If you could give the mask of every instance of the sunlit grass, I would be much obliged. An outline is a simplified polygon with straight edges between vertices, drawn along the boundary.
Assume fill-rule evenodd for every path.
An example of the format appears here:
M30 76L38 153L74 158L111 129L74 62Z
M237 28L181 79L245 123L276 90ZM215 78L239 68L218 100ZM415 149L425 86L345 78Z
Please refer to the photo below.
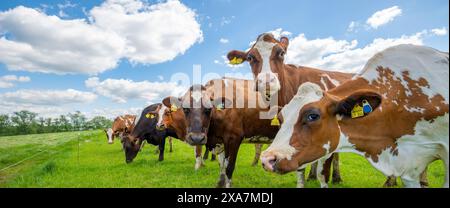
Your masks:
M105 136L102 131L93 131L91 132L83 132L78 143L77 138L78 133L61 133L6 137L0 137L0 169L32 155L42 150L46 150L47 152L0 173L0 187L215 187L218 177L219 170L217 161L206 161L206 166L197 171L194 170L194 150L191 146L174 139L174 150L171 154L166 146L165 161L158 162L158 156L155 152L156 147L147 144L131 164L125 164L124 154L118 141L112 145L107 144ZM248 144L243 144L239 152L237 165L232 179L234 187L286 187L293 188L296 184L296 173L291 173L282 176L266 172L259 165L254 167L250 166L254 156L254 145ZM341 154L341 174L344 182L336 185L330 183L330 187L381 187L385 181L385 177L371 166L364 158L350 153ZM431 187L440 187L444 179L444 164L440 161L436 161L429 168L428 176ZM306 187L319 187L319 183L315 180L306 183Z

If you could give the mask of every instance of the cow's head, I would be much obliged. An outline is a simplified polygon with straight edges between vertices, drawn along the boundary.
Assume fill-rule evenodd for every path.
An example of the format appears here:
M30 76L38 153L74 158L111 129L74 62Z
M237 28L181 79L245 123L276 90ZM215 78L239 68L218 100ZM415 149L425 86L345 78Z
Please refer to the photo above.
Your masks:
M125 155L125 159L126 163L131 163L133 160L137 155L140 149L142 144L142 140L129 134L130 133L123 133L125 134L121 135L122 139L123 143L122 141L123 148Z
M259 35L255 43L247 52L234 50L229 52L227 56L231 64L240 64L246 61L250 64L254 75L255 85L255 90L263 93L268 98L279 90L281 89L279 77L283 72L284 66L284 59L289 42L288 37L281 37L280 40L275 39L273 35L269 33Z
M213 101L212 95L208 92L204 86L200 85L193 85L188 91L185 95L179 98L171 97L166 98L163 102L168 108L175 109L179 109L183 111L184 117L184 121L186 129L186 136L185 141L191 145L201 145L206 144L207 140L208 131L210 123L213 113L215 105L213 104L218 103L218 105L225 106L225 104L221 104L225 98L221 98L219 102Z
M295 170L332 153L338 146L340 138L344 136L341 132L337 121L344 122L348 119L364 119L364 117L356 118L351 118L351 112L356 103L361 103L363 99L368 101L374 110L381 104L381 96L374 92L366 90L355 91L352 95L342 98L337 97L323 92L317 84L307 82L301 85L298 90L297 94L281 111L283 122L280 129L273 142L266 151L262 152L261 159L264 169L279 173L286 173ZM372 116L369 113L367 117Z
M114 142L114 130L113 132L112 128L107 128L109 129L105 129L104 131L106 134L108 142L108 144L113 144Z

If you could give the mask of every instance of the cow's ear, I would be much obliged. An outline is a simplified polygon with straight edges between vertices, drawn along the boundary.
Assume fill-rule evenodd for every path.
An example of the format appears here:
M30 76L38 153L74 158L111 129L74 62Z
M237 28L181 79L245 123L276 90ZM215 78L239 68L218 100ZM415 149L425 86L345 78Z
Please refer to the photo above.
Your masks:
M286 37L281 37L280 39L280 43L283 47L286 52L289 44L289 39Z
M363 117L368 115L377 109L380 105L382 101L382 96L375 92L366 90L361 90L355 92L348 96L342 99L337 99L333 105L333 110L336 115L340 115L343 119L350 118L356 118Z
M171 96L164 98L162 102L163 104L164 105L169 108L173 108L175 106L176 108L180 108L181 106L181 102L179 98Z
M228 58L230 64L235 65L237 65L243 63L247 58L247 53L242 51L235 50L231 50L227 55L227 59Z

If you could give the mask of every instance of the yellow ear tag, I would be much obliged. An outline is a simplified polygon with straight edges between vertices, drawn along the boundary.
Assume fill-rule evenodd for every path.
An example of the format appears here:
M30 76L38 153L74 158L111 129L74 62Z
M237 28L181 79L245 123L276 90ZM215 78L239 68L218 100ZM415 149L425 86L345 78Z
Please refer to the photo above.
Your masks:
M150 113L148 113L144 116L147 118L149 118L150 117Z
M352 118L356 118L364 116L364 114L363 107L362 107L358 104L356 104L352 110L351 112L351 116Z
M171 112L176 112L177 111L177 107L175 105L171 105L171 109L170 107Z
M151 119L155 118L155 115L151 114L150 117Z
M216 106L216 110L221 111L223 109L224 109L223 103L220 104Z
M271 126L280 126L280 123L278 117L277 119L277 115L275 115L273 119L271 121Z
M235 65L241 64L243 61L243 59L241 58L234 57L231 61L230 59L230 64Z

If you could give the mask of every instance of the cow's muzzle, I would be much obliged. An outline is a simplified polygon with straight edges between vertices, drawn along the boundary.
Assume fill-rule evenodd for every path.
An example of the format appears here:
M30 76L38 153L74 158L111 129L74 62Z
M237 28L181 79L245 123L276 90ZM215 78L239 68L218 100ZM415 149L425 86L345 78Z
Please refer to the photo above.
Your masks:
M206 144L207 140L207 138L206 133L202 133L204 132L200 133L189 133L187 136L187 142L192 145L201 145Z

